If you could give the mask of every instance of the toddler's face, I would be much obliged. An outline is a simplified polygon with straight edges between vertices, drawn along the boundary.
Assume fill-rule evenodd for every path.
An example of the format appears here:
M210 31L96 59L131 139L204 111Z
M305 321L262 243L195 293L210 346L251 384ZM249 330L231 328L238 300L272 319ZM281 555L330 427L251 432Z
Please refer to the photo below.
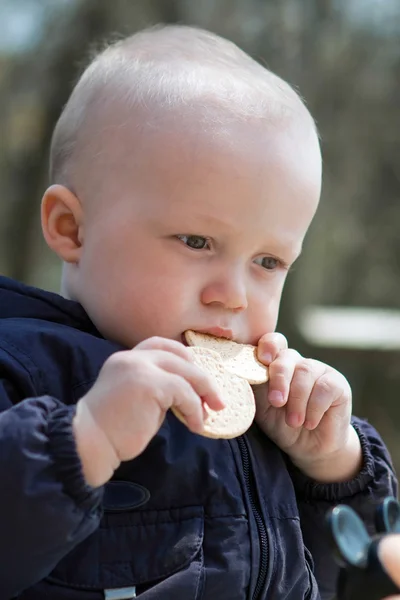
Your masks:
M283 286L290 266L300 253L303 239L317 206L320 192L320 155L314 134L304 134L304 128L269 126L268 131L256 124L234 123L229 130L213 137L196 128L191 131L169 131L160 129L142 138L133 163L128 139L123 152L107 174L113 183L103 185L103 193L113 195L104 202L94 203L93 213L86 216L82 257L77 268L79 298L102 334L129 347L153 335L181 340L184 330L192 329L231 337L240 342L256 344L260 336L275 329Z

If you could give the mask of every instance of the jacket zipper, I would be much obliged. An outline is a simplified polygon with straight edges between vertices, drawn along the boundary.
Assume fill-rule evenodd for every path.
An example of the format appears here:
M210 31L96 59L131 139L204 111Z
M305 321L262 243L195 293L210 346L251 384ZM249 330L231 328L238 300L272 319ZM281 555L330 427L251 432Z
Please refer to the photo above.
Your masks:
M269 553L268 536L265 524L263 519L258 496L254 480L254 475L251 467L249 451L247 444L244 437L240 436L237 439L241 455L245 483L248 493L251 509L256 523L259 536L260 550L260 560L258 577L252 598L252 600L257 600L260 598L266 582L268 570L268 557Z

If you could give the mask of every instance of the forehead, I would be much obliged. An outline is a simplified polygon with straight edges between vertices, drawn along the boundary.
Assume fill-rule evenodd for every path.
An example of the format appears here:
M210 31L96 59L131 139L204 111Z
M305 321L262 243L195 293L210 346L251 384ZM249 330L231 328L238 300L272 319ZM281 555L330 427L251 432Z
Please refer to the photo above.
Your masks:
M147 69L142 65L124 74L117 63L111 77L94 79L97 86L88 85L91 94L79 134L77 168L80 173L80 180L87 179L91 167L112 176L116 166L124 167L130 162L128 170L141 163L141 159L147 151L154 155L157 150L168 152L169 146L184 153L187 160L191 157L197 160L203 148L211 145L220 152L240 146L248 150L259 151L263 159L267 150L271 154L270 143L275 129L280 133L289 125L304 123L309 134L311 120L307 111L297 95L283 81L260 67L250 69L246 61L246 68L224 69L196 62L178 60L172 71L163 62ZM103 169L107 164L113 168Z
M237 190L237 195L252 189L262 196L272 196L284 191L288 199L297 189L312 193L320 186L321 172L321 158L317 137L311 125L300 118L283 121L270 121L257 118L234 118L233 114L220 118L204 119L201 115L185 114L181 111L170 114L136 129L124 128L114 146L118 162L117 169L121 181L128 180L130 186L135 181L142 182L151 187L161 184L171 199L180 200L179 190L189 186L206 203L215 196L209 192L215 187L222 191L227 187L231 193Z
M210 133L200 127L165 129L144 137L139 156L131 155L129 143L114 174L118 182L118 193L127 221L138 216L150 222L170 227L180 233L192 233L234 239L239 251L243 241L243 250L248 249L249 241L256 246L262 245L264 250L280 252L282 247L289 248L288 262L299 253L303 239L317 206L320 188L320 157L316 147L311 151L309 141L297 138L293 131L282 131L275 127L263 133L257 124L237 123L227 130ZM263 245L267 239L268 249Z
M120 118L115 112L95 135L102 141L97 147L96 168L91 174L85 173L87 181L96 181L90 191L92 198L96 190L96 211L102 198L108 209L113 198L113 211L117 206L162 218L185 218L189 227L191 217L194 228L201 221L232 228L266 227L270 223L276 228L284 215L286 230L305 231L316 208L320 189L321 165L318 141L310 122L301 117L281 121L256 118L244 118L215 106L207 107L207 111L179 110L162 111L155 106L150 110L146 107Z

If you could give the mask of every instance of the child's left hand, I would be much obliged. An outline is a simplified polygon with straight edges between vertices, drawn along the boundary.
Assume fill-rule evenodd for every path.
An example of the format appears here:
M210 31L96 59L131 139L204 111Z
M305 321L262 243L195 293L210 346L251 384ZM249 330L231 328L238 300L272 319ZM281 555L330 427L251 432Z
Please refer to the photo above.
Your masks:
M362 466L362 455L360 442L357 434L350 423L352 405L350 385L342 374L322 362L302 357L297 351L287 348L287 342L284 336L275 333L263 335L258 344L258 359L269 367L269 382L262 386L254 387L257 408L256 413L256 422L266 435L280 447L291 459L296 466L313 479L323 482L348 480L353 478Z

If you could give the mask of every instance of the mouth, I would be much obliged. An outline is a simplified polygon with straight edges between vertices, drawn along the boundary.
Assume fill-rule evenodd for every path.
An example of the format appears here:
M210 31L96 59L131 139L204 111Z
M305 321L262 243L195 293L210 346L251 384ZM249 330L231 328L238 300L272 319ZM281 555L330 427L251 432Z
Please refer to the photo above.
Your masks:
M219 338L224 338L229 340L233 340L233 334L232 330L220 327L209 327L211 328L197 329L192 329L197 333L205 334L213 336ZM187 346L188 345L183 332L182 336L182 343Z

